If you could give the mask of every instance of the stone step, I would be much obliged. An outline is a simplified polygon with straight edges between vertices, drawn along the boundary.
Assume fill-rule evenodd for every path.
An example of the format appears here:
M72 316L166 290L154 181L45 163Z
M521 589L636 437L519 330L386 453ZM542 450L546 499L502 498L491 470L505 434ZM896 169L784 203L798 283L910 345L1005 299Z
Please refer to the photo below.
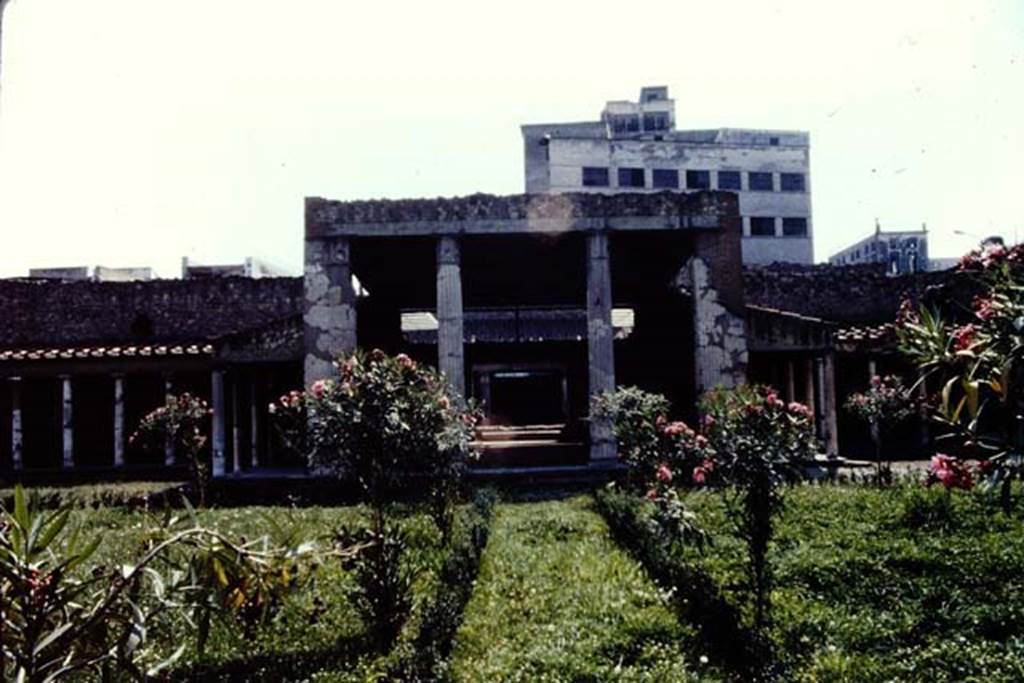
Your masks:
M505 442L516 441L563 440L566 432L566 426L561 424L552 425L497 426L482 426L477 429L477 441L482 442Z
M473 463L473 469L482 469L500 467L544 467L578 465L585 465L588 461L588 452L585 444L578 442L566 442L550 439L545 440L521 440L486 442L478 442L474 443L480 454L479 459Z

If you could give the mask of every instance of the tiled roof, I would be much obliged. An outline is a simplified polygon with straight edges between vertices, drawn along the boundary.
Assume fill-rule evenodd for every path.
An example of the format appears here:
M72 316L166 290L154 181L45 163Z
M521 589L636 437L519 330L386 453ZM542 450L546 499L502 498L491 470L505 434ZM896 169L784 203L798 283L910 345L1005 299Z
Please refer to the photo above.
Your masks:
M101 358L126 358L174 356L193 356L212 355L215 349L211 344L198 343L192 344L91 347L59 347L0 350L0 362L21 361L36 361Z

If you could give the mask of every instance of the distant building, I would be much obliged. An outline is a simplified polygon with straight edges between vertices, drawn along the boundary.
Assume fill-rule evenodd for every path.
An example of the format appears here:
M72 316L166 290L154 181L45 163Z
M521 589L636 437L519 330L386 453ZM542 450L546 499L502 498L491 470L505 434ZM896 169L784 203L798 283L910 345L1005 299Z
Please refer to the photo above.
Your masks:
M927 226L923 224L920 230L883 230L876 220L876 229L872 235L832 255L828 262L833 265L849 265L875 263L885 264L888 275L898 275L928 271L932 269L928 256Z
M181 278L186 279L191 279L234 276L258 278L263 277L277 277L289 275L282 269L277 268L257 259L248 256L242 263L234 264L202 265L190 262L187 256L182 258L182 265Z
M609 101L597 121L523 125L526 193L601 192L605 193L695 190L723 190L738 193L743 227L742 253L745 264L784 262L810 264L813 260L813 236L809 174L809 135L805 132L745 129L675 130L675 105L666 87L644 87L637 102Z
M96 266L91 269L87 266L73 266L75 267L35 268L29 270L29 277L35 279L42 279L72 281L82 281L89 280L103 282L122 282L151 280L155 275L150 267L114 267Z

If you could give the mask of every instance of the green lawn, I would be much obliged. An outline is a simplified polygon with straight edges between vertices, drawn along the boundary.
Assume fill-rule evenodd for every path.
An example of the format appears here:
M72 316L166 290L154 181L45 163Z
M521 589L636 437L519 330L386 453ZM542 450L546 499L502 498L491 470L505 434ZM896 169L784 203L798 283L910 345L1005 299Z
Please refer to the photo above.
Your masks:
M453 666L458 681L691 681L700 663L688 661L682 650L690 640L690 631L680 626L664 605L664 598L635 562L615 546L601 517L593 511L590 496L579 496L568 500L500 505L496 511L490 542L484 556L481 574L457 638Z
M776 608L772 636L798 681L1024 681L1024 513L1009 518L985 504L980 494L951 493L952 513L921 525L920 511L935 510L947 494L912 485L886 490L865 487L798 487L788 492L773 554L778 574L773 598ZM744 583L742 547L733 537L719 495L698 493L687 498L713 533L714 544L704 555L689 550L687 558L709 570L721 584L735 590Z
M772 557L777 568L772 635L793 681L1024 681L1024 512L1006 516L986 505L980 495L907 486L884 490L861 486L802 486L788 491ZM722 680L722 673L704 662L693 624L679 621L662 589L655 585L638 562L615 542L589 494L569 498L500 504L495 511L481 569L456 639L450 667L456 681L655 681ZM368 653L362 641L363 627L350 605L351 578L339 564L326 563L308 588L291 598L271 622L247 635L235 624L216 624L207 653L198 662L192 626L180 620L162 646L168 652L183 641L188 647L180 668L202 665L200 680L382 680L388 657ZM254 538L278 526L295 530L304 538L328 539L341 524L366 518L360 507L305 508L245 507L201 511L200 521L230 534ZM744 606L744 549L732 534L719 494L700 492L685 498L714 539L707 551L686 550L680 557L708 571L732 603ZM103 542L92 562L112 565L138 558L145 536L160 515L126 507L77 508L73 516L87 534L102 534ZM431 520L407 509L400 515L412 549L408 560L421 569L415 589L417 609L401 638L407 644L416 635L420 611L435 593L436 573L444 555Z

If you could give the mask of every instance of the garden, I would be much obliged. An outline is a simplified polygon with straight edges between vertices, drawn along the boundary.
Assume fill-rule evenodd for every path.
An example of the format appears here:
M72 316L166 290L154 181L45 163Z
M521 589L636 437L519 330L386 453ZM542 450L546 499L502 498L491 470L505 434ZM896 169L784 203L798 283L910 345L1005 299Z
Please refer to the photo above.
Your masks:
M893 476L880 461L872 477L854 480L808 478L819 449L807 406L784 402L770 386L712 390L700 400L699 421L684 423L663 397L628 387L595 397L592 413L612 423L624 467L620 479L595 490L475 491L465 476L479 411L449 390L443 376L403 355L360 352L339 360L335 375L278 399L273 411L280 430L328 486L352 492L353 500L331 505L220 505L201 459L208 408L197 398L182 394L145 419L134 437L160 448L169 440L192 464L189 482L40 489L0 489L0 643L4 680L26 681L864 681L1018 681L1024 679L1024 537L1022 347L1021 250L996 247L964 259L980 288L966 315L908 305L900 314L900 345L921 371L913 378L879 378L849 405L883 439L889 419L926 410L940 430L941 448L924 475Z

